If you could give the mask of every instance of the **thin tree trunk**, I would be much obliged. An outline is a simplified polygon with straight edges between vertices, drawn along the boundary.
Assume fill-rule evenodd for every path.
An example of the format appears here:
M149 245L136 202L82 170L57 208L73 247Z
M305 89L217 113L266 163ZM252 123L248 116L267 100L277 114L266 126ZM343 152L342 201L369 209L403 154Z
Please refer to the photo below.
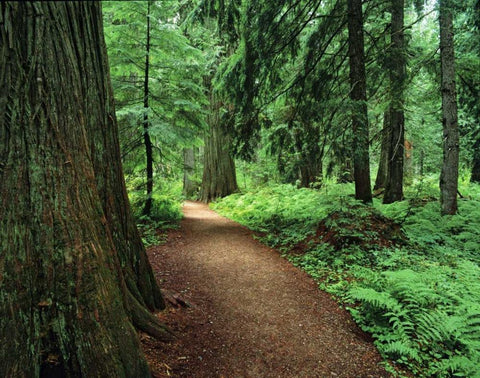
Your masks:
M11 377L61 376L66 377L94 376L99 377L126 376L145 377L150 375L133 324L138 324L162 335L166 334L145 308L146 303L153 309L164 305L132 218L123 181L112 93L102 29L101 11L98 2L9 2L0 6L0 158L0 257L0 376Z
M364 48L363 23L362 0L348 0L348 25L349 47L350 82L351 86L350 98L354 104L354 108L352 117L353 131L353 144L355 191L355 198L366 203L372 203L372 198L370 178L369 155L369 137L367 107L366 82Z
M441 80L443 125L443 164L440 179L441 201L441 214L457 214L458 171L459 163L459 138L457 108L456 95L455 72L453 28L453 16L451 8L452 3L448 0L440 0L440 13L439 17L440 31Z
M480 183L480 131L478 128L475 137L475 141L473 147L472 167L471 174L471 182ZM475 2L474 13L475 35L477 44L476 54L480 57L480 1ZM472 100L476 102L478 107L480 107L480 90L476 90ZM480 125L480 109L477 108L477 112L475 114L475 119L478 125Z
M143 121L144 131L144 141L146 157L146 173L147 177L146 190L146 198L143 211L143 215L150 216L153 201L152 197L153 189L153 148L150 136L149 129L150 124L149 123L149 80L150 58L150 31L150 14L151 0L147 0L147 25L146 46L144 80L144 117Z
M472 172L471 170L471 182L476 183L480 183L480 139L477 139L473 147Z
M304 148L309 150L304 152L300 155L302 160L300 166L300 187L309 188L316 184L318 189L321 184L323 174L321 156L321 152L318 144L306 143Z
M388 110L384 112L383 129L381 132L381 149L376 179L374 187L374 190L384 189L387 180L388 160L388 155L390 139L390 127L389 114Z
M390 121L389 134L390 140L389 147L387 177L384 196L383 203L387 204L403 200L403 194L404 154L404 126L405 122L404 111L404 89L406 74L406 57L404 31L404 0L391 0L391 34L390 65L389 73L390 79L390 100L389 115Z
M195 151L193 147L191 148L186 148L183 150L184 162L184 169L183 188L183 192L187 198L191 198L194 196L197 189L196 185L194 181L192 181L192 177L195 172Z
M424 176L424 167L425 153L423 149L420 151L419 166L419 175L422 180Z

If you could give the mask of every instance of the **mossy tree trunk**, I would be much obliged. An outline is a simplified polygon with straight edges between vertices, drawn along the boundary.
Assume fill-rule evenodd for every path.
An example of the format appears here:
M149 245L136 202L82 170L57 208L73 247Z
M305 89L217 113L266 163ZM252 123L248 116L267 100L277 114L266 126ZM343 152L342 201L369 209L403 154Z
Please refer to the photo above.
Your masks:
M389 143L387 173L383 203L387 204L403 200L403 186L404 164L404 129L405 125L404 106L404 89L406 77L406 52L404 32L404 0L391 0L391 44L389 54L389 72L390 90L389 121L389 131L388 135L390 139Z
M103 38L101 9L98 2L3 2L0 9L0 152L0 338L0 376L14 377L67 376L111 377L116 376L138 377L149 376L149 371L141 350L135 326L165 339L170 336L149 311L164 307L163 301L131 215L124 184L105 44Z
M366 81L364 44L362 0L348 0L348 31L349 51L350 81L351 88L350 95L354 108L352 116L353 134L353 156L355 188L355 198L366 203L372 203L372 198L370 177L369 156L369 132L367 108Z
M471 176L471 182L478 183L480 183L480 135L474 144L473 149L472 167Z
M439 14L440 38L441 80L443 128L443 162L440 179L441 203L441 213L445 215L448 214L456 214L458 209L457 201L458 183L459 155L459 139L456 90L455 73L454 48L453 27L453 12L451 8L453 4L450 0L440 0L440 10Z
M319 130L312 125L305 122L301 131L295 134L295 151L298 156L299 174L299 186L305 188L309 188L315 185L318 189L321 184L323 176L323 168L322 164L323 154L323 148L320 148L319 141Z

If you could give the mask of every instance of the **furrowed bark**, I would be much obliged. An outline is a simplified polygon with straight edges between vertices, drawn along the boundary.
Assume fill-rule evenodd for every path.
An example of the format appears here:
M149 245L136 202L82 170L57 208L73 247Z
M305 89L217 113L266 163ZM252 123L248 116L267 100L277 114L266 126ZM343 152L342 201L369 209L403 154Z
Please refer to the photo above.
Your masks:
M458 207L457 203L458 183L459 155L459 138L456 94L455 71L454 45L453 32L453 16L451 8L451 1L447 0L440 0L440 13L439 17L440 31L441 84L442 98L443 132L443 162L440 180L441 202L441 213L444 215L457 213Z
M123 178L105 45L103 40L101 11L98 2L9 2L0 5L0 73L2 77L0 95L0 160L3 164L0 170L0 356L0 376L31 377L45 376L142 377L150 375L132 321L137 315L128 298L134 296L137 302L153 310L163 307L163 301L131 215Z

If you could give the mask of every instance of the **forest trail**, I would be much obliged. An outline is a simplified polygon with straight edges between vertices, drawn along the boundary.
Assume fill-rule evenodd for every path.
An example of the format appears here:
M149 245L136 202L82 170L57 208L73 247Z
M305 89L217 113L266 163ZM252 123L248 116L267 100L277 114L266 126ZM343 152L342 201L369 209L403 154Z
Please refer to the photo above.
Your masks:
M213 212L205 204L187 202L184 207L184 217L180 229L170 232L166 245L151 248L148 252L153 268L167 299L167 310L158 315L179 337L169 344L160 344L147 336L142 336L143 345L155 377L178 376L195 377L389 377L384 369L378 365L380 357L370 339L356 326L348 313L342 309L303 272L294 267L276 252L253 239L251 231Z

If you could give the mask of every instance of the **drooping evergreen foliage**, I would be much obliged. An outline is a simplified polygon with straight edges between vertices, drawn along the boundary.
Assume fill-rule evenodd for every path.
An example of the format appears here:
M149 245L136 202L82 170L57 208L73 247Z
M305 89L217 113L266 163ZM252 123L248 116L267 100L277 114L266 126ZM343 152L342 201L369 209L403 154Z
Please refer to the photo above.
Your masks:
M165 219L164 208L175 208L174 202L179 202L179 193L165 188L170 180L180 178L183 162L180 152L183 148L201 144L197 134L206 127L205 97L202 76L206 68L206 61L202 52L193 46L177 25L177 21L180 3L174 2L153 2L131 1L129 2L104 2L103 7L108 50L120 129L120 138L127 182L134 204L143 208L146 200L153 199L149 216L157 221ZM153 167L149 167L144 147L144 138L147 132L150 140ZM149 180L145 172L149 169L153 170L154 192L149 194L145 191ZM147 36L149 36L149 49L148 72L145 65L147 42ZM148 118L148 131L144 126ZM145 90L148 83L148 94Z
M169 36L169 43L155 43L151 54L159 54L157 63L165 62L163 80L184 79L196 85L182 90L163 92L161 112L151 109L158 115L171 114L170 121L160 123L171 126L177 106L183 105L180 115L190 114L182 124L199 124L193 117L218 110L230 152L254 162L264 155L277 162L276 176L282 181L305 187L319 187L326 177L336 177L338 181L349 182L354 180L354 153L360 150L352 144L357 136L350 128L350 118L356 112L349 99L347 17L345 1L259 1L254 3L238 0L198 1L192 0L181 3L155 4L152 17L156 17L156 26ZM379 165L385 180L391 180L396 193L388 202L402 197L402 179L407 184L414 178L427 173L440 173L442 143L439 82L440 74L438 16L436 4L432 2L407 1L393 8L390 3L371 1L363 5L370 154L372 173ZM478 75L479 55L475 42L478 37L478 5L472 0L453 9L456 58L458 65L459 118L462 132L460 166L472 170L471 179L476 180L478 148ZM399 127L405 138L404 144L388 131L392 102L396 108L404 111L404 126ZM169 142L176 143L178 128L174 126L175 133L163 128L162 137L171 136L164 144L158 138L156 151L179 163L181 159L178 153L169 154ZM404 43L401 48L393 46L398 32L392 31L392 8L400 15L402 7L404 16L404 27L397 27L404 35ZM196 99L202 91L216 99L217 106L207 107L208 100L199 108ZM397 160L395 174L388 176L388 147ZM394 65L401 57L405 66L404 75L392 74ZM156 173L163 169L163 177L177 170L165 169L169 163L160 163L157 155ZM187 145L198 137L187 129L183 144ZM132 22L117 23L106 31L121 27L132 30ZM110 19L115 8L128 10L128 5L113 4ZM133 43L139 58L144 54L141 45ZM139 127L136 137L126 139L138 142L143 133ZM195 46L194 51L175 42L180 35L185 46ZM183 64L174 63L179 55L188 57ZM163 53L176 44L177 53ZM391 96L404 90L403 98L395 99ZM390 138L389 146L381 147L384 137ZM129 7L146 7L140 1ZM156 135L155 117L154 113L152 132ZM195 68L187 68L188 62L194 62ZM203 161L201 149L197 161ZM386 181L375 188L385 187ZM114 60L114 66L122 67Z

